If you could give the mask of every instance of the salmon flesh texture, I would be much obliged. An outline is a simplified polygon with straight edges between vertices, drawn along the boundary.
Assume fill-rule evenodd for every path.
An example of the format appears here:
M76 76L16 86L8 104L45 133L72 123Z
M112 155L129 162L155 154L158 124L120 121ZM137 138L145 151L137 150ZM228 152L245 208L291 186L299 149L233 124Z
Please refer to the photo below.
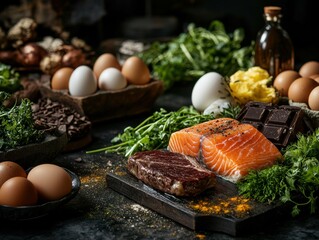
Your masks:
M284 159L278 148L253 126L249 124L244 124L234 119L228 118L219 118L196 125L192 127L186 128L173 133L169 139L168 149L173 152L177 152L189 156L194 157L208 168L220 176L232 182L236 182L246 175L251 170L258 170L273 165L276 161Z

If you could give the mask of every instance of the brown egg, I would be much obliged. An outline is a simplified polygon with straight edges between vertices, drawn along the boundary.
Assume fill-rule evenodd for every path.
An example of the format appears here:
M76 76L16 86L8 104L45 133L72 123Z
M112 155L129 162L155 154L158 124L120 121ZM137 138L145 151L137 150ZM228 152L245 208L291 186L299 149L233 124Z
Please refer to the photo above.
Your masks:
M55 72L51 80L51 88L54 90L66 90L68 89L69 81L70 77L73 72L74 69L69 67L64 67L62 68L61 68Z
M296 79L290 86L288 92L288 98L293 101L296 102L300 102L308 104L308 98L310 93L318 84L316 81L310 78L304 77L303 77Z
M27 175L25 171L21 166L14 162L10 161L5 161L0 163L0 188L4 182L13 177L19 176L24 177L28 176Z
M34 205L37 203L38 197L37 192L34 186L33 185L27 178L23 177L13 177L4 182L0 189L0 205L15 206L25 206Z
M72 188L72 181L71 177L65 169L56 165L52 164L40 164L32 169L28 174L27 179L31 181L37 190L40 199L46 201L52 201L60 199L71 192Z
M316 87L310 92L308 100L308 104L310 108L310 109L314 110L319 111L319 86Z
M127 58L122 67L122 73L130 84L142 85L145 84L149 82L151 78L150 76L150 72L147 66L141 58L134 56Z
M279 92L280 96L287 97L288 95L288 90L292 82L298 78L300 78L301 77L299 73L293 70L287 70L278 74L274 81L273 85L278 92Z
M314 74L316 75L312 75L309 77L315 80L315 81L319 83L319 74Z
M103 71L104 70L111 67L118 68L116 69L121 70L121 66L117 59L113 54L109 53L104 53L97 58L93 66L93 71L96 76L97 80Z
M299 74L303 77L310 77L312 75L319 74L319 62L317 61L311 61L304 63L299 70Z

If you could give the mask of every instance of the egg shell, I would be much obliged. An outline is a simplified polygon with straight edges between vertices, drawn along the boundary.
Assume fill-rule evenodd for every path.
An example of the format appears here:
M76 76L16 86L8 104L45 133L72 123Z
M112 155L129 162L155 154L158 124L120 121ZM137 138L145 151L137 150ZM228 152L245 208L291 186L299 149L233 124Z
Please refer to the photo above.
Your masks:
M312 110L319 111L319 86L315 87L310 93L308 99L308 104L310 109Z
M60 199L71 192L72 188L72 181L71 177L62 167L52 164L40 164L32 169L28 174L27 179L31 181L37 190L40 199L48 201L51 201Z
M289 88L292 83L292 82L301 77L301 76L297 71L291 70L287 70L278 74L276 78L274 80L273 85L277 91L278 91L280 96L287 97Z
M312 75L309 77L315 80L315 81L319 83L319 74L314 74L316 75Z
M121 66L118 60L113 54L109 53L104 53L98 57L94 63L93 67L93 71L95 74L97 79L98 79L101 73L106 69L111 67L116 68L119 70L121 70Z
M115 68L106 68L101 74L98 80L98 85L101 90L116 90L125 88L127 85L127 81L123 74L122 75L121 71Z
M24 169L18 164L14 162L10 161L5 161L0 163L0 188L4 182L13 177L19 176L24 177L28 176L27 175Z
M219 73L214 72L210 72L205 74L199 79L198 79L194 86L192 90L191 98L192 104L198 111L204 111L210 104L219 99L225 99L229 97L229 92L228 92L226 87L226 83L224 79Z
M290 85L288 92L288 98L293 101L295 102L299 102L308 104L308 98L310 93L318 84L316 81L310 78L306 77L302 77L297 79Z
M34 186L27 178L23 177L13 177L4 182L0 189L0 204L2 205L13 206L27 206L34 205L37 203L38 199L37 191Z
M230 105L232 104L230 100L228 99L218 99L214 101L204 110L203 114L206 115L210 114L211 115L214 117L218 116L223 110L229 108Z
M304 63L299 70L299 74L303 77L310 77L312 75L319 74L319 62L317 61L309 61L305 63Z
M27 179L31 181L37 190L40 199L48 201L51 201L60 199L71 192L72 188L72 181L71 177L62 167L52 164L40 164L32 169L28 174Z
M66 90L68 89L70 76L72 75L74 69L69 67L65 67L58 69L53 75L51 81L51 88L54 90Z
M70 77L69 82L69 91L70 95L75 96L81 97L82 96L87 96L92 94L96 92L97 88L97 80L91 68L87 66L83 65L81 65L74 70Z
M122 67L122 73L125 77L129 83L139 85L147 84L151 79L150 71L149 70L147 66L142 59L136 56L132 56L125 60L125 61Z

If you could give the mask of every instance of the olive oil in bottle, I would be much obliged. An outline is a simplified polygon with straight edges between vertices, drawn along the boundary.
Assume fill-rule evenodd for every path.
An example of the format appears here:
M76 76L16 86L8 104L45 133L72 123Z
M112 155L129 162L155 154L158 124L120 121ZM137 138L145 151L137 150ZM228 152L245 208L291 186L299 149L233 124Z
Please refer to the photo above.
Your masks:
M259 31L257 35L255 46L255 65L260 67L268 71L270 75L274 78L281 72L285 70L294 70L294 50L292 42L287 32L282 28L280 20L282 16L281 13L281 8L276 6L268 6L264 8L264 14L265 24L264 28Z

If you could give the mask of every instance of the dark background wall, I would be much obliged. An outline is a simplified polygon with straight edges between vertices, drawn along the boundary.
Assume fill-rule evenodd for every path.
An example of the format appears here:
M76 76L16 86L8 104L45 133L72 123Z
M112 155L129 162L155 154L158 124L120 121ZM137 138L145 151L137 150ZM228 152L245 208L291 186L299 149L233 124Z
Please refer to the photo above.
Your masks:
M267 5L275 5L283 7L283 17L282 24L292 38L296 51L296 63L311 60L319 60L319 48L318 44L319 34L318 0L205 0L92 0L20 0L1 0L1 10L5 10L9 6L29 5L33 3L33 10L27 14L40 15L44 18L50 19L50 15L43 12L43 8L48 10L50 6L57 15L53 16L61 20L63 27L75 35L84 39L93 46L98 46L104 39L119 38L156 38L165 35L175 36L185 29L188 24L192 22L205 27L213 20L221 20L229 31L239 27L244 28L247 42L255 39L257 32L263 25L263 7ZM161 17L151 22L149 17ZM19 14L24 15L20 10Z

